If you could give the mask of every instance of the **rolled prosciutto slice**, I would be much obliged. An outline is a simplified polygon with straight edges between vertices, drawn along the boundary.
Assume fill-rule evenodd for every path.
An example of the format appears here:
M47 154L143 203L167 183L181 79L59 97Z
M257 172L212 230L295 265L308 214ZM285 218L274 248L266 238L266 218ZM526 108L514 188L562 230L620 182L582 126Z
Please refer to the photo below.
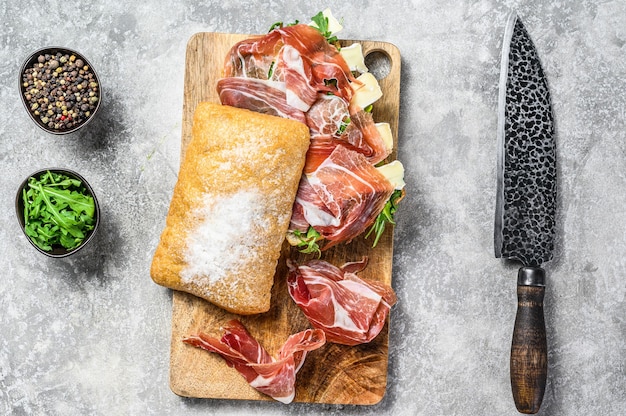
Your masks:
M379 334L385 323L389 310L397 301L396 295L390 286L377 282L364 280L355 275L367 266L367 257L358 262L347 263L340 268L322 260L313 260L301 265L288 261L289 270L287 279L289 294L306 316L314 328L324 330L326 341L350 346L370 342Z
M295 396L295 388L296 374L302 366L308 352L319 348L325 344L325 335L323 331L316 329L310 329L291 335L278 352L278 359L274 359L249 333L240 321L235 319L228 322L224 327L224 334L220 340L201 332L183 339L184 343L221 355L228 365L238 371L252 387L276 400L286 404L292 402Z

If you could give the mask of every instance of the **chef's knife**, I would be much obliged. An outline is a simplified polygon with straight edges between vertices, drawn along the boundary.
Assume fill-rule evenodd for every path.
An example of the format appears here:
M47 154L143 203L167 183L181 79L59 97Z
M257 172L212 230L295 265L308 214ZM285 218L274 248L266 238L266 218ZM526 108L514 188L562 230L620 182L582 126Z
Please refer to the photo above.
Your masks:
M556 159L554 127L549 90L535 47L517 14L512 14L507 22L503 43L499 92L497 140L498 144L497 169L498 173L494 241L496 257L522 262L517 279L518 305L513 334L510 362L511 387L518 412L532 414L539 410L545 390L547 375L547 347L543 305L545 286L545 273L542 265L553 258L556 204Z

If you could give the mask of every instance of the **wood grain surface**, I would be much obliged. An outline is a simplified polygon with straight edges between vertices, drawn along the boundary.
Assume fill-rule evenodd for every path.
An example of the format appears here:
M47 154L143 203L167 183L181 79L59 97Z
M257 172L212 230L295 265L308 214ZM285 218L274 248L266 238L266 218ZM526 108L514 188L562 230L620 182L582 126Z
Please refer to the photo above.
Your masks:
M177 291L173 292L171 354L170 359L170 386L173 392L185 397L254 400L273 400L251 388L237 371L227 366L220 356L182 343L181 338L201 331L221 337L221 325L233 318L238 318L269 353L275 356L278 350L290 335L310 327L308 321L289 296L286 281L286 258L292 258L299 262L311 259L313 255L304 255L291 248L285 242L275 276L271 309L266 313L253 316L238 316L227 312L195 296ZM309 353L305 363L297 375L296 402L370 405L379 402L384 397L387 381L388 349L388 322L380 335L369 344L351 347L328 343L320 349ZM215 33L199 33L192 36L187 44L183 111L182 148L183 154L190 139L193 113L198 102L205 101L220 102L215 88L226 56L232 45L250 35ZM358 276L391 284L392 279L393 227L388 227L375 249L371 247L372 239L357 238L349 244L336 246L322 253L322 258L338 266L350 261L360 260L364 255L369 258L368 267ZM377 56L388 62L388 74L379 80L384 96L374 104L374 121L390 123L394 139L394 151L389 157L389 161L396 158L400 83L400 54L396 47L388 43L360 40L366 59ZM354 41L341 41L346 46ZM389 319L394 319L392 309Z

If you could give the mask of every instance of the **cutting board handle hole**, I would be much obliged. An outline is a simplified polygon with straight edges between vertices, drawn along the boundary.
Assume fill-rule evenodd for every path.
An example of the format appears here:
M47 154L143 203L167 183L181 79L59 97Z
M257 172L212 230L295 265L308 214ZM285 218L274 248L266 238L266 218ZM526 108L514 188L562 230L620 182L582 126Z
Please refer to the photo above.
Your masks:
M390 74L392 62L390 57L385 51L379 50L374 50L366 54L364 61L370 73L372 73L377 80L382 80Z

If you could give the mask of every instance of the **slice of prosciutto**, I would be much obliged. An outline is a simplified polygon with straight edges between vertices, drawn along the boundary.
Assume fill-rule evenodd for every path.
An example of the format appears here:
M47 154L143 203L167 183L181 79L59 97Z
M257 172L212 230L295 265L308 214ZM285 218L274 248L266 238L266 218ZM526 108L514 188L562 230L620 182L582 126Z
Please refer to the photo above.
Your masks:
M367 266L367 257L358 262L345 263L342 267L337 267L323 260L313 260L300 265L288 260L289 273L287 278L289 294L306 316L314 328L324 330L326 341L351 346L370 342L379 334L383 327L390 309L398 301L392 287L379 282L359 278L356 274Z
M184 343L221 355L228 365L236 369L252 387L276 400L286 404L292 402L295 396L295 388L296 374L302 366L308 352L319 348L325 344L325 335L323 331L316 329L310 329L290 335L278 353L278 359L274 359L250 334L240 321L235 319L228 322L224 327L224 332L222 338L218 339L201 332L183 339Z
M371 164L376 164L384 160L390 154L391 150L387 148L375 124L372 113L361 110L350 114L350 121L344 133L340 138L347 145L358 152L364 155Z
M323 248L327 249L341 242L349 242L371 225L382 210L394 190L394 185L385 177L361 154L338 145L325 160L324 159L314 172L305 176L298 190L295 204L300 206L305 220L329 242ZM294 209L297 213L299 208Z
M307 110L316 99L318 93L331 93L341 97L349 102L354 92L350 84L356 80L337 48L329 44L317 29L304 24L274 28L264 36L247 39L235 44L226 58L224 69L224 77L237 77L269 79L286 83L288 102L293 106L303 111Z
M217 85L217 90L222 104L240 108L244 108L253 111L295 120L306 123L304 112L287 104L287 99L284 83L273 81L262 80L251 78L230 77L218 80Z

